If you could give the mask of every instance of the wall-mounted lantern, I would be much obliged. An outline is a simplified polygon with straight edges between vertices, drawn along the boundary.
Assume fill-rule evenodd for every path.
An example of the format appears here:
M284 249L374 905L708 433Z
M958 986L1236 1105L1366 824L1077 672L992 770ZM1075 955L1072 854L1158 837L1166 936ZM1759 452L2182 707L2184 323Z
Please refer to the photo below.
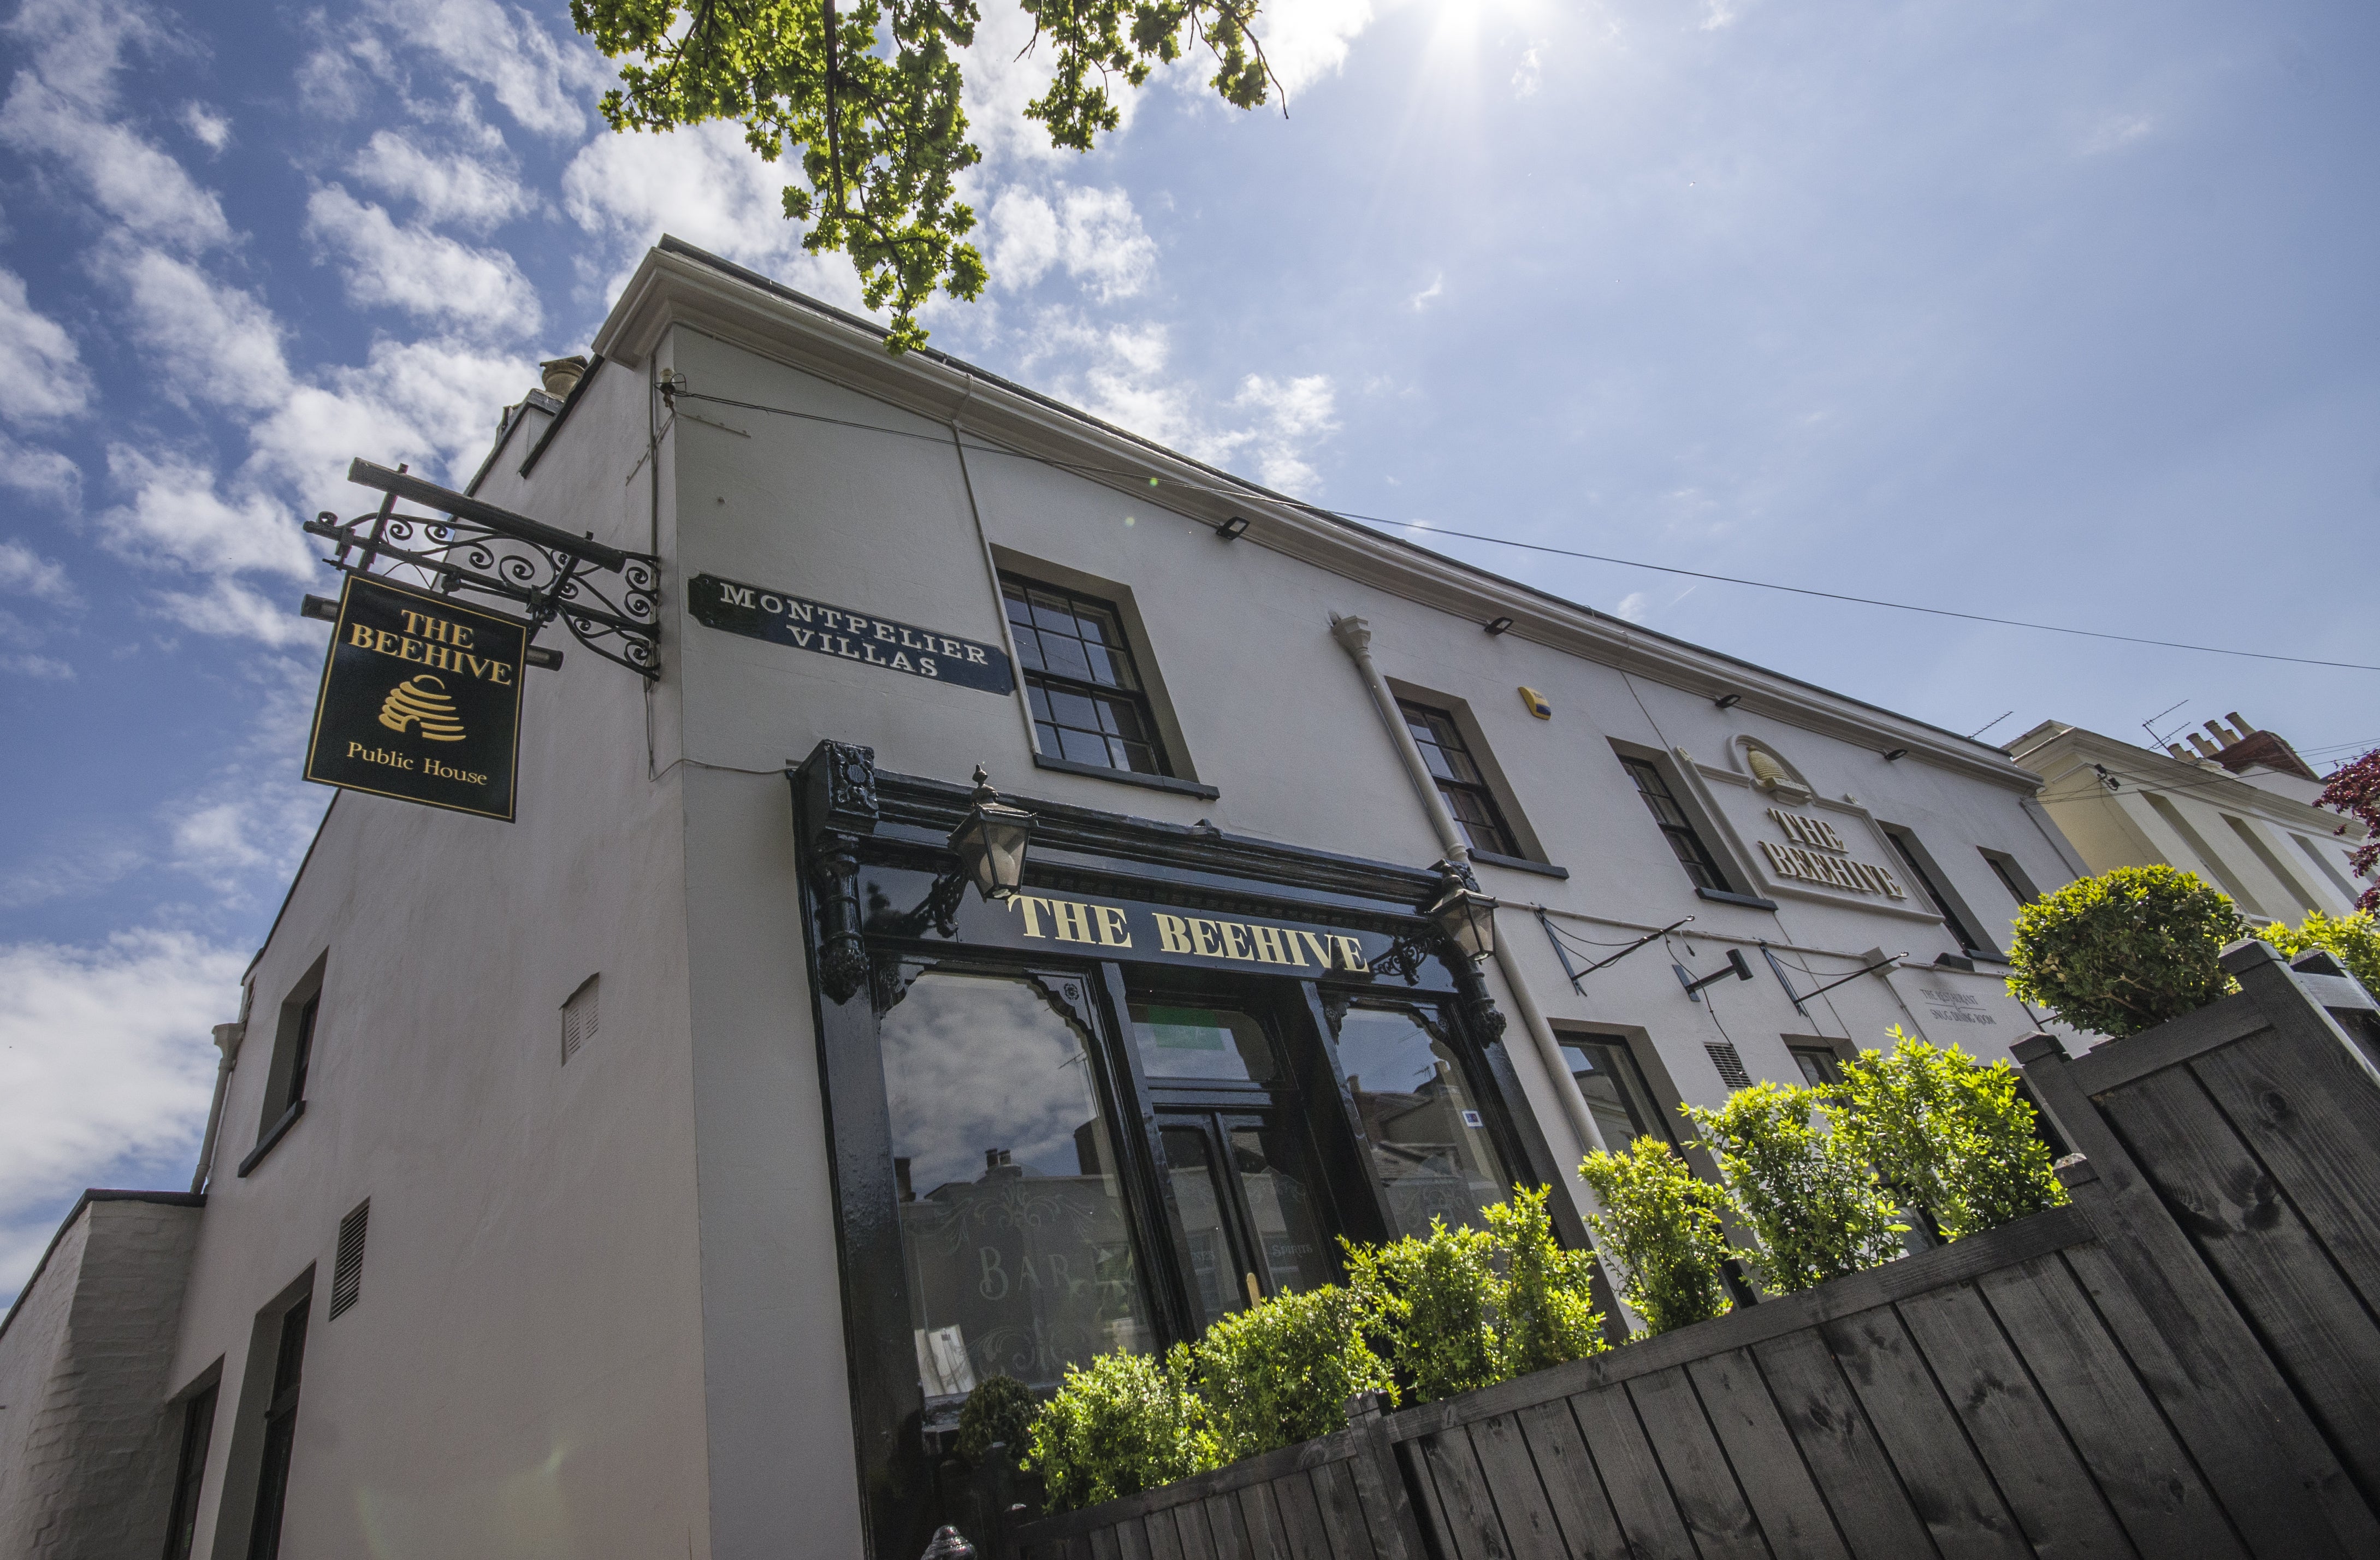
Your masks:
M1020 889L1027 847L1037 819L1035 814L1002 803L989 781L987 770L978 764L972 777L976 783L972 807L949 838L949 848L959 859L965 879L972 881L981 896L990 902L1004 901Z
M1493 955L1495 948L1494 914L1499 902L1492 898L1450 877L1447 891L1426 913L1436 928L1474 962Z

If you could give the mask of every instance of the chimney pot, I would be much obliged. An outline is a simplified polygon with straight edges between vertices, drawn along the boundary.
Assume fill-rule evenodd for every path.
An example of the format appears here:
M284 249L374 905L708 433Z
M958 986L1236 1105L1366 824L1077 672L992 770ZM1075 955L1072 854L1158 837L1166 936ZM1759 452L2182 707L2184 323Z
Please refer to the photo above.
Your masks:
M588 371L589 360L584 355L542 361L540 365L542 388L545 393L557 398L566 398Z
M2243 717L2235 711L2228 714L2227 718L2241 740L2256 733L2257 729L2244 720Z
M2211 720L2204 723L2205 730L2213 735L2218 749L2231 745L2236 739L2219 721Z

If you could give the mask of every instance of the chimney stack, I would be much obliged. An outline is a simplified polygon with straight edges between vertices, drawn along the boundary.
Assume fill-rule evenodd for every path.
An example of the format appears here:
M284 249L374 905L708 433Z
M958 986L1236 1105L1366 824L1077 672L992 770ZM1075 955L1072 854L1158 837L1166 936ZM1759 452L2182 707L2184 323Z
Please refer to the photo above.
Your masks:
M541 361L540 365L542 390L547 395L565 400L588 371L589 360L584 355Z

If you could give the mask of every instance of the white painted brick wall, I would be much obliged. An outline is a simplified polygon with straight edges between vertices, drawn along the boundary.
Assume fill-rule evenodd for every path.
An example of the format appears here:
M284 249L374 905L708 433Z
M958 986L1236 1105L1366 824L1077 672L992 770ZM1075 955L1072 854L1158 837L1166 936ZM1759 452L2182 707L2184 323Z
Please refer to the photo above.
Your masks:
M11 1560L151 1560L163 1545L181 1419L164 1401L180 1384L166 1381L200 1214L197 1207L112 1199L91 1202L60 1241L0 1345L0 1555Z

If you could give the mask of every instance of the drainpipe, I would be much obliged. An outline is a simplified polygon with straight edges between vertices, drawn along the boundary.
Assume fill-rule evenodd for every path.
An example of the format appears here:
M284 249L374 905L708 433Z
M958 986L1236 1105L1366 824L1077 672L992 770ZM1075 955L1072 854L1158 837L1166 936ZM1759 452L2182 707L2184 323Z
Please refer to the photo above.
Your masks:
M1416 794L1430 819L1448 858L1468 871L1471 854L1370 651L1371 631L1364 618L1331 616L1332 634L1354 662L1382 721L1397 747ZM1519 969L1517 961L1500 927L1493 956L1577 1140L1592 1151L1607 1147L1577 1082L1563 1059L1556 1037Z
M211 1107L197 1167L190 1189L194 1194L203 1191L211 1174L229 1081L244 1036L245 1021L213 1026L213 1041L221 1052Z

